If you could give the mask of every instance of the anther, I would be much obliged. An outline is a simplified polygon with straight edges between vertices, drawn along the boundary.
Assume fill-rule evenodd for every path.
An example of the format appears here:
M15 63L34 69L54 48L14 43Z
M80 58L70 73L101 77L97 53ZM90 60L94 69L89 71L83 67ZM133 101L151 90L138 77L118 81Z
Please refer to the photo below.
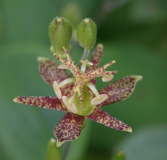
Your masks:
M75 113L79 112L78 111L74 103L72 102L75 95L73 95L68 101L67 96L63 96L62 99L64 104L67 108L68 109L72 112Z
M67 84L68 83L75 82L75 79L73 78L67 78L69 79L65 79L65 80L58 84L56 83L58 82L54 81L53 86L54 91L58 98L61 99L62 97L61 90L60 92L60 87L61 87Z
M102 81L104 82L108 82L112 80L114 76L113 75L113 74L109 75L106 75L102 77Z
M57 67L60 69L68 69L68 66L67 66L63 64L62 64Z
M95 86L90 83L85 84L89 87L96 96L96 97L91 100L91 104L93 105L97 105L103 103L108 97L108 95L106 94L102 94L100 95L95 87Z

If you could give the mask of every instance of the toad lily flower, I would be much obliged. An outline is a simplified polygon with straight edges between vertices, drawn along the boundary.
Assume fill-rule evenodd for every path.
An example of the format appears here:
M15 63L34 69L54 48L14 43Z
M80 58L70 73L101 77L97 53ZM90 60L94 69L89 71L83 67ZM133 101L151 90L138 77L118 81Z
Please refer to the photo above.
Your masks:
M111 61L102 67L98 69L103 49L103 47L100 43L96 48L89 63L87 59L80 62L82 63L81 70L76 66L75 66L66 49L64 47L64 51L66 55L66 60L62 59L55 54L54 53L54 57L60 61L61 65L59 66L51 60L44 58L38 58L40 74L45 81L52 86L57 97L15 97L14 102L50 109L61 111L65 111L66 113L60 121L55 128L53 132L57 139L57 147L61 146L64 142L68 141L72 141L79 138L83 124L87 118L102 124L113 129L122 131L133 132L130 126L115 118L111 116L107 113L100 109L102 107L106 105L115 103L124 100L130 96L134 89L137 82L142 79L142 76L128 76L109 85L98 91L95 87L97 77L102 77L102 81L105 82L112 80L113 76L118 71L106 71L107 68L112 65L116 61ZM67 69L71 71L74 77L75 78L70 78L67 73L65 69ZM88 66L86 70L86 65Z

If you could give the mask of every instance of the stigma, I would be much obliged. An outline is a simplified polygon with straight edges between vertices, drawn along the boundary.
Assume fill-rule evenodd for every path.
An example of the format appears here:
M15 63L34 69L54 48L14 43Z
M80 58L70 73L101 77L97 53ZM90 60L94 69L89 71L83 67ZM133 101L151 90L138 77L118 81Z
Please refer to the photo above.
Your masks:
M75 65L68 53L68 52L64 46L63 49L66 56L66 60L62 59L54 53L54 57L61 62L61 65L57 67L60 69L67 69L71 71L74 77L75 78L70 78L66 79L58 84L55 80L53 86L54 91L58 98L62 100L64 104L70 112L77 114L78 113L78 109L82 107L82 103L89 100L91 105L94 106L98 105L102 103L108 98L108 94L102 94L100 95L94 85L90 83L90 80L97 77L102 77L102 81L104 82L108 82L112 80L113 78L113 74L117 73L117 71L106 71L106 69L110 66L115 63L115 61L111 61L102 67L99 68L95 70L92 70L88 72L86 72L86 67L87 65L91 66L94 64L86 59L82 61L80 61L82 64L80 69ZM66 96L62 96L62 94L60 88L65 85L72 82L73 82L74 86L71 92ZM92 94L90 96L92 97L91 100L88 98L84 98L83 95L83 89L84 85ZM75 99L77 98L78 100Z

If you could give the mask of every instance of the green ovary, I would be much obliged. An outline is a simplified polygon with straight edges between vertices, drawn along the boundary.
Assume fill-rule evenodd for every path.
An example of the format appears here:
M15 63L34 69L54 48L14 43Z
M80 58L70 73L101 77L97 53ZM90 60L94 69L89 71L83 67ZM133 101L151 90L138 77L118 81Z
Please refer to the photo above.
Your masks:
M83 116L84 116L88 115L94 111L95 106L91 105L91 101L93 97L93 95L91 95L88 93L87 86L83 86L83 91L82 89L83 97L83 101L81 104L78 97L76 93L75 96L73 100L73 102L75 105L78 111L78 113L76 114Z

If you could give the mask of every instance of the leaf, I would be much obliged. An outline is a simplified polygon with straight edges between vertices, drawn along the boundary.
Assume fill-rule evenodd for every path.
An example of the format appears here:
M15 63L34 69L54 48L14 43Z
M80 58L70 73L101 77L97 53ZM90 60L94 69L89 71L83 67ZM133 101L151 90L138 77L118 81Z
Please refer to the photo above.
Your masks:
M126 158L129 160L139 160L143 159L150 160L162 160L166 159L167 155L166 148L167 150L167 130L166 125L153 125L151 126L146 126L137 130L136 131L133 135L129 136L118 145L117 146L116 148L122 148L126 154Z
M0 95L1 99L0 104L0 123L1 121L0 130L0 139L3 151L6 160L7 159L18 160L22 159L27 160L33 159L31 160L43 159L46 157L47 151L47 145L49 138L54 137L53 130L59 121L62 117L64 113L59 112L51 110L47 110L30 106L19 104L13 103L13 98L20 95L23 96L34 96L32 95L41 96L39 95L48 96L55 96L53 89L41 79L38 69L37 57L42 56L50 58L52 55L49 51L48 46L43 45L36 42L19 42L12 45L1 46L0 65L0 75L1 79L0 88ZM1 155L0 159L2 159Z
M158 122L167 122L167 114L166 101L167 75L165 71L167 70L166 60L162 57L158 55L154 54L154 51L132 42L119 41L114 43L104 44L104 52L102 56L102 60L101 65L106 63L110 60L116 60L116 64L112 65L108 70L116 70L119 72L114 75L114 79L110 82L106 83L102 83L101 77L97 81L97 88L100 89L109 84L128 75L134 74L135 75L142 75L144 79L140 81L136 87L133 94L125 101L104 107L102 108L112 116L126 123L132 127L132 130L134 130L140 126ZM129 134L118 131L116 131L92 122L91 148L98 146L98 149L102 149L108 150L108 148L112 148Z

